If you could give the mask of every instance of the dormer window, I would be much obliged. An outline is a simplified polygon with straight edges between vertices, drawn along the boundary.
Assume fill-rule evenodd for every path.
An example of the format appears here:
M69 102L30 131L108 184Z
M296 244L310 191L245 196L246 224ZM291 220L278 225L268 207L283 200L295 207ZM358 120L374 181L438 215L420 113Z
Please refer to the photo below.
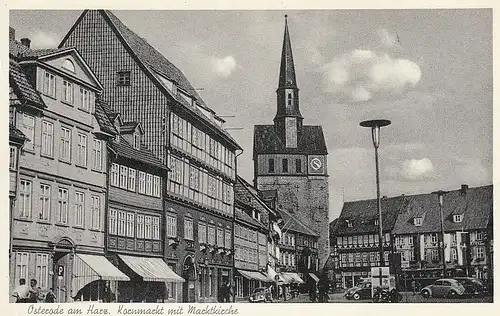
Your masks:
M456 223L461 223L463 219L463 215L461 214L457 214L459 215L453 215L453 222Z
M423 218L421 217L415 217L413 220L414 225L417 226L421 226L423 222Z
M353 222L349 220L346 220L347 226L347 227L352 228L353 226Z
M120 71L118 72L117 73L117 86L130 86L131 84L131 75L130 71Z
M374 225L377 226L379 225L379 223L378 219L375 219L374 221Z
M136 134L134 134L133 137L133 147L138 150L142 149L141 148L140 140L141 141L140 135Z
M63 68L71 72L75 73L75 67L73 63L70 59L67 59L63 62L62 67Z

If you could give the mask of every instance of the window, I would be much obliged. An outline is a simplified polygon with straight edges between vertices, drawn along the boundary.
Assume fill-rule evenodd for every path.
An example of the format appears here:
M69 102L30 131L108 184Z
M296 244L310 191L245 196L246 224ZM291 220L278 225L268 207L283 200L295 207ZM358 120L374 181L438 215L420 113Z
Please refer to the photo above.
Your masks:
M152 189L153 183L152 178L154 177L150 174L146 174L146 194L148 195L152 195Z
M193 220L190 218L184 218L184 238L189 240L193 240Z
M19 216L22 218L31 218L32 212L32 199L31 201L32 193L32 185L31 181L24 180L20 180L20 192L18 204L19 206Z
M20 279L23 278L27 280L28 283L29 279L28 269L29 261L29 253L25 252L18 252L17 251L16 256L15 281Z
M127 187L129 188L127 189L135 192L136 186L136 170L132 168L128 168L128 184Z
M131 84L130 73L131 75L130 71L121 71L117 72L117 86L130 86Z
M9 165L9 169L16 169L17 163L17 148L13 146L10 146L10 154Z
M453 261L459 260L458 259L457 249L455 248L451 248L451 257Z
M296 159L296 173L302 173L302 168L301 159Z
M49 256L50 255L46 254L37 253L36 256L35 278L38 282L38 286L43 289L47 288L48 286L49 275L48 271L48 262Z
M224 246L223 228L219 227L217 229L217 246L222 247Z
M23 113L23 121L22 130L26 136L27 137L27 141L25 144L24 148L30 150L34 150L35 127L35 119L33 116L26 114Z
M135 214L130 212L127 212L126 219L126 236L129 237L134 237L135 235L134 226L135 228Z
M423 222L423 219L421 217L418 217L414 218L414 225L417 226L421 226Z
M287 96L287 105L290 106L292 105L292 93L288 93Z
M483 232L481 231L476 231L475 235L475 239L476 241L480 241L483 240Z
M170 299L175 299L176 297L176 283L172 282L167 282L167 287L168 291L167 291L169 300ZM168 263L168 265L171 269L172 271L176 271L176 265L171 263Z
M42 136L41 153L45 155L52 156L53 154L53 123L44 120L43 122L42 120Z
M73 84L65 80L63 80L63 86L62 97L62 101L63 101L69 104L73 104L74 100L74 91Z
M51 205L50 207L51 193L51 188L49 185L41 184L40 187L40 208L39 219L42 220L49 220L50 218L50 213Z
M437 243L438 236L436 235L438 234L431 234L431 243L433 244Z
M146 173L141 171L139 171L139 185L138 192L141 193L145 193L146 181Z
M119 186L119 165L115 163L113 163L111 167L111 185L114 186Z
M93 195L92 197L91 195L91 228L96 229L100 229L100 197L98 196Z
M75 71L75 67L73 63L70 59L67 59L63 62L62 67L63 68L64 68L74 73Z
M61 127L61 134L60 155L59 159L69 162L71 161L71 129L65 127Z
M485 248L483 247L476 247L476 258L479 259L484 259L485 257Z
M274 159L272 159L272 158L268 160L268 173L273 173L275 172Z
M58 200L57 217L58 223L60 223L67 224L68 218L68 190L64 188L59 188L58 191Z
M137 214L136 218L137 218L136 236L141 239L144 238L144 215L140 214Z
M349 220L347 220L347 227L352 228L353 226L353 222Z
M128 168L125 166L120 166L120 188L127 189L127 184Z
M284 158L283 160L282 158L282 172L284 173L288 173L288 159Z
M177 236L177 220L176 216L171 215L167 215L166 219L167 221L167 229L166 234L167 232L167 237L171 237L172 238Z
M134 134L133 137L133 147L138 150L142 149L141 148L140 139L140 135L136 134Z
M48 72L45 72L43 83L43 93L47 95L55 98L56 94L56 90L55 83L56 80L54 75Z
M232 247L232 237L231 230L227 229L225 231L225 238L224 247L227 249L231 249Z
M109 213L109 233L113 235L116 235L117 233L117 211L111 209Z
M453 215L453 221L456 223L461 223L463 218L463 215L459 214L461 215Z
M78 143L77 154L76 163L80 165L85 167L87 164L87 137L86 135L82 133L78 133Z
M159 240L160 238L160 221L159 217L155 216L152 219L152 238L156 240Z
M119 211L118 214L118 225L117 234L121 236L125 236L126 234L126 212L122 211Z
M198 225L198 240L200 244L206 244L207 239L206 224L202 222L199 222Z
M78 226L83 227L84 223L84 193L80 192L76 191L78 192L75 192L75 203L74 208L75 212L75 225Z
M215 245L215 226L211 225L209 225L208 230L208 243L211 245Z
M81 109L88 112L90 111L90 92L82 87L80 87L80 103L79 105L80 109Z
M145 239L151 239L152 232L151 231L151 223L152 219L151 216L145 216Z
M94 139L93 158L93 168L96 170L101 171L102 167L102 141L97 139Z
M153 196L158 197L162 196L161 195L161 178L158 176L153 176Z

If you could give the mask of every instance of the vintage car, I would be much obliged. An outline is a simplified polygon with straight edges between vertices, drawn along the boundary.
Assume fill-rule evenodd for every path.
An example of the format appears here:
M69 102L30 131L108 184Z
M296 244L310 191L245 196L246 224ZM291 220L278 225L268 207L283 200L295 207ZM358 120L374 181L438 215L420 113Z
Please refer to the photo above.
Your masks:
M249 302L254 303L264 302L262 303L271 302L272 302L272 299L271 294L268 289L263 287L258 287L260 288L255 288L252 293L249 297Z
M348 289L344 294L345 298L349 300L371 299L372 295L372 291L371 282L370 282L366 280L361 282L357 285L353 287Z
M489 293L487 288L479 279L471 277L454 277L454 279L458 281L465 288L465 292L464 295L471 296L485 296Z
M465 292L465 288L461 283L454 279L437 279L434 283L423 288L420 293L424 298L435 297L443 297L454 298L458 297L463 296Z

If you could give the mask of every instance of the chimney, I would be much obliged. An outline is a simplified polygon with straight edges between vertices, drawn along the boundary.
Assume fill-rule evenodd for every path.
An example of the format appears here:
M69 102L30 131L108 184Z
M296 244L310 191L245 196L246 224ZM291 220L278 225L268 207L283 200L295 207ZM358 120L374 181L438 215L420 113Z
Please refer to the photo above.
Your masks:
M461 189L460 191L462 195L465 195L466 194L468 189L468 185L464 184L461 185Z
M385 200L389 197L386 196L382 196L382 200Z
M11 27L9 27L9 40L13 40L11 41L15 40L15 29Z
M21 38L21 40L20 40L22 45L27 46L25 47L30 48L30 46L31 40L28 38Z

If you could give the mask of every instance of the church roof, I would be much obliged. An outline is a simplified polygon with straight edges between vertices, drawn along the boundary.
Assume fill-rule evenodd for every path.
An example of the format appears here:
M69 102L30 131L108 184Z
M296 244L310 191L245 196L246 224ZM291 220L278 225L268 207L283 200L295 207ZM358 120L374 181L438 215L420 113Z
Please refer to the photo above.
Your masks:
M287 15L285 15L285 26L283 43L281 61L278 88L297 88L294 64L292 51L290 38L288 28L287 19Z
M296 148L287 148L276 133L274 125L255 125L254 130L254 154L270 154L274 153L291 154L308 154L327 155L328 152L322 128L321 126L304 125L301 130L301 135L298 140Z
M280 209L279 212L282 216L284 223L285 223L282 229L283 232L290 231L299 233L312 236L318 237L319 235L316 233L305 224L288 212L286 210Z

